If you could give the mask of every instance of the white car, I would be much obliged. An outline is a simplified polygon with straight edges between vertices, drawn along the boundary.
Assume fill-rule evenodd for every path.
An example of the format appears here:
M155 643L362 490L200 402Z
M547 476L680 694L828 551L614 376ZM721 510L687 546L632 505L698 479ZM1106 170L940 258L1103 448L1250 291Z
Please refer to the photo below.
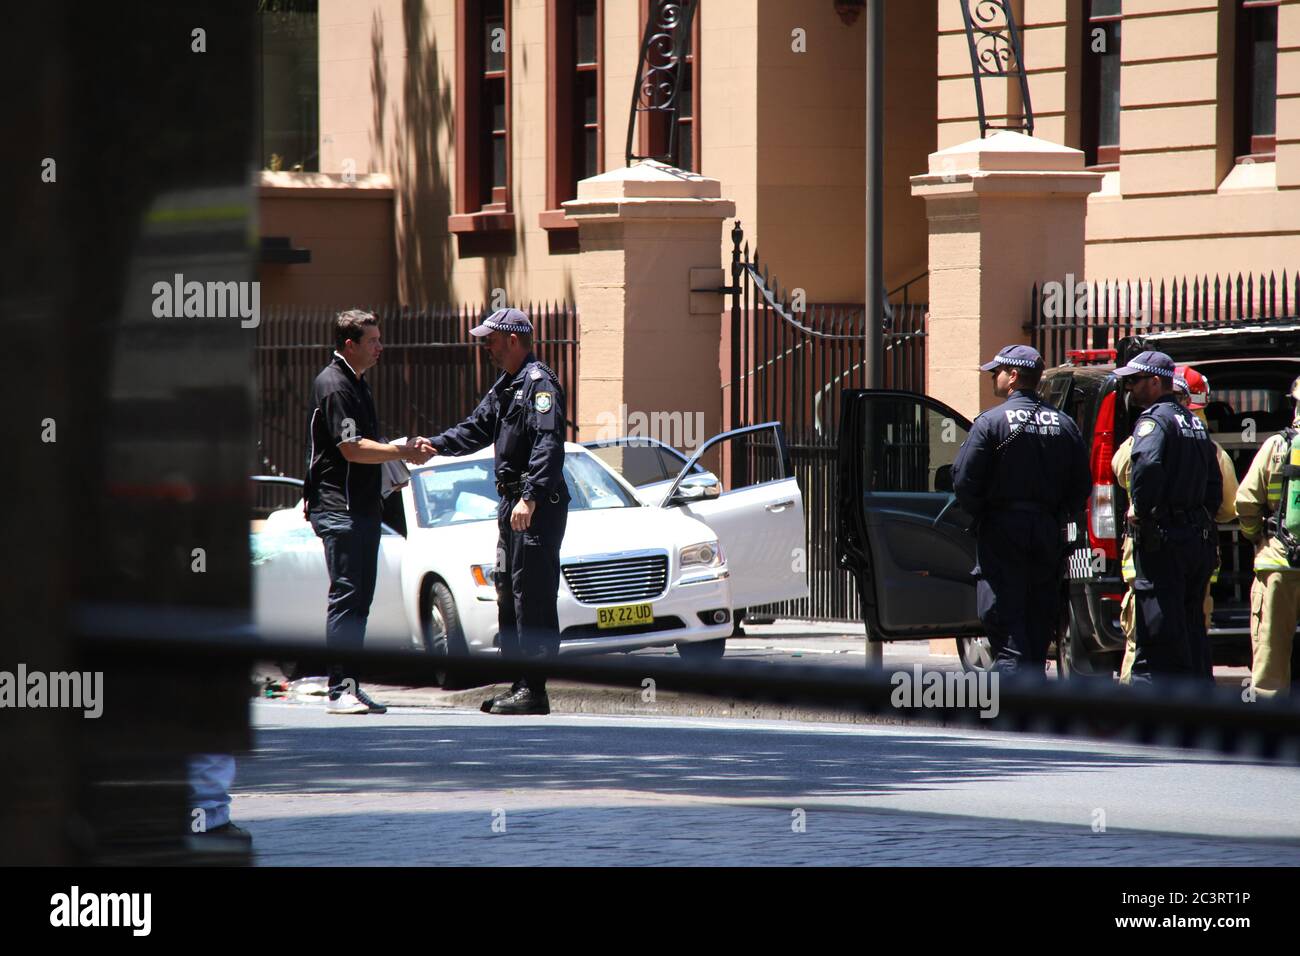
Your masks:
M581 445L566 442L564 472L571 499L561 558L562 573L558 601L562 653L618 651L674 644L683 658L710 659L722 656L737 608L806 596L808 583L797 554L806 546L802 497L791 471L779 424L771 423L718 435L702 446L666 495L657 490L650 505L615 470ZM493 579L498 535L492 449L461 457L438 457L412 471L411 483L401 490L406 536L385 525L381 539L378 581L367 630L367 646L408 648L440 655L498 654L496 594ZM254 526L253 559L256 619L264 637L322 641L328 583L322 548L298 505L274 512ZM767 460L779 476L724 492L711 473L699 473L697 461L713 445L738 438L766 440Z

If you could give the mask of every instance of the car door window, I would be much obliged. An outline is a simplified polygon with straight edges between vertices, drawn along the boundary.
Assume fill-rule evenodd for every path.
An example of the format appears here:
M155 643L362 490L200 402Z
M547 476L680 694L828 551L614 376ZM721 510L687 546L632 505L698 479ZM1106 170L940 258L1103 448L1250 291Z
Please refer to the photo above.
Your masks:
M635 487L656 483L674 477L680 467L669 469L659 448L649 445L618 444L591 448L592 452Z
M587 445L590 451L635 487L639 488L673 479L687 462L688 458L670 446L664 445L652 439L631 437L604 444ZM692 474L704 474L707 470L697 463L692 469Z
M963 423L933 407L918 403L914 397L880 398L873 401L864 411L861 441L867 493L946 494L952 490L952 466L958 451L968 434L968 429Z
M1069 372L1062 371L1045 377L1040 388L1040 395L1046 403L1059 410L1066 410L1066 403L1069 399L1073 377Z

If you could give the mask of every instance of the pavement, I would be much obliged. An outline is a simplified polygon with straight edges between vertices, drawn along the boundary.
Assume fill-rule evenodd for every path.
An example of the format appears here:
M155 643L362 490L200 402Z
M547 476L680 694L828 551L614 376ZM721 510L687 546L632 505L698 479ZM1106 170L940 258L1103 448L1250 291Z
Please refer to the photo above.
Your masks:
M861 714L805 707L786 706L657 690L653 703L646 702L638 689L605 687L551 680L547 688L553 713L579 714L668 715L687 717L718 717L900 725L914 722L884 714ZM745 624L745 637L729 639L724 660L789 665L803 663L863 669L867 659L863 633L844 624L782 620L763 625ZM384 703L415 707L477 709L482 700L506 688L506 683L452 691L434 687L409 688L393 684L366 684L367 691ZM917 663L927 670L956 671L961 667L955 654L936 653L930 640L890 642L883 645L883 668L888 672L911 669ZM642 649L620 657L652 661L677 658L674 647ZM1218 682L1239 687L1242 679L1249 677L1249 668L1215 668ZM269 666L261 672L272 679L283 675ZM1048 662L1047 677L1057 679L1055 662Z
M258 701L251 706L256 748L240 761L232 808L234 819L252 832L260 865L1062 865L1250 866L1300 864L1300 828L1294 796L1300 788L1300 768L1159 748L952 729L639 714L503 718L452 707L394 706L383 716L328 716L319 702Z

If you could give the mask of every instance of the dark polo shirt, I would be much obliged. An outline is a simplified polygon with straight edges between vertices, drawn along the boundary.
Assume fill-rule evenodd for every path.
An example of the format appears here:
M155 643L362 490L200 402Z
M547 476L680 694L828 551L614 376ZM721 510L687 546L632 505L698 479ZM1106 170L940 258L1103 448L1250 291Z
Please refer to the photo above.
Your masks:
M309 427L310 444L304 500L307 513L346 512L357 516L378 517L381 512L382 465L350 463L345 459L339 449L341 442L364 438L378 441L378 423L374 402L368 385L363 378L356 376L346 362L336 353L334 359L319 374L314 382Z

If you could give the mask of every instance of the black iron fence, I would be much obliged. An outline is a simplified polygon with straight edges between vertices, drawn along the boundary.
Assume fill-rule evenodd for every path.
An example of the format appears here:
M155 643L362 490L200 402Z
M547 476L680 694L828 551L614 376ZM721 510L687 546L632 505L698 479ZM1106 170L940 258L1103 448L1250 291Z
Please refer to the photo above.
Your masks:
M384 350L380 361L367 375L375 398L382 436L389 437L436 434L466 417L498 374L468 331L492 310L485 307L440 306L422 310L393 307L372 309L379 318ZM303 477L306 464L311 386L317 374L330 359L334 348L332 326L337 309L270 308L263 311L255 354L260 400L258 467L262 473ZM571 440L576 434L575 414L578 378L578 332L576 308L562 304L524 305L535 326L535 353L558 373L566 395Z
M1023 327L1049 367L1063 363L1069 350L1115 348L1120 340L1136 334L1187 327L1214 328L1252 320L1293 317L1300 302L1300 274L1240 274L1156 280L1151 279L1075 281L1072 275L1063 282L1047 282L1032 286L1029 319Z
M846 389L867 388L868 313L864 305L806 304L802 289L782 289L755 249L752 255L738 223L733 229L733 266L732 373L722 405L729 429L771 420L782 421L804 502L810 594L807 599L770 605L758 613L807 619L861 621L858 597L851 577L836 565L835 552L835 486L841 394ZM875 319L884 325L883 387L925 391L928 303L890 302ZM751 481L775 476L776 456L762 435L748 443L741 466Z

